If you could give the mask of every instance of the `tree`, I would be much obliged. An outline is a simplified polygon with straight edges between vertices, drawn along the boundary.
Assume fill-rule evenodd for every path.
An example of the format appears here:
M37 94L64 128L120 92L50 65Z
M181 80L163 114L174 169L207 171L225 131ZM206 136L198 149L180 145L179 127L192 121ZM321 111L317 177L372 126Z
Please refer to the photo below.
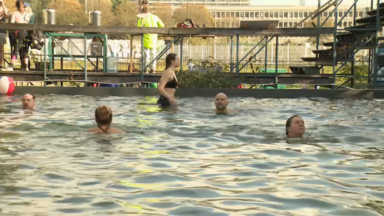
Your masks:
M70 24L77 25L83 25L87 23L88 18L85 14L83 5L78 2L80 1L74 0L59 0L61 1L56 1L51 3L48 7L56 10L56 23L58 24L62 24L66 25Z
M314 27L313 24L317 25L317 19L313 19L315 20L311 20L304 22L304 27L309 28ZM334 27L334 19L331 18L327 20L322 27ZM332 40L332 36L328 35L321 35L320 37L320 41L328 41ZM310 37L307 41L307 42L312 44L316 44L317 40L317 38L315 37ZM320 24L322 24L325 20L327 18L323 18L320 20Z
M98 9L101 13L102 21L101 25L104 26L114 26L116 21L116 19L115 15L112 10L112 3L113 2L104 0L100 2L100 8L99 6L97 7Z
M116 23L118 26L133 27L137 26L137 21L138 19L136 15L138 14L138 8L137 4L134 4L129 2L125 2L125 3L120 4L118 8L116 9L115 13L116 19Z
M152 13L156 15L162 20L165 25L165 27L171 27L174 25L172 15L172 9L170 5L168 4L157 3L153 3L153 9Z
M206 27L213 27L214 21L210 14L205 6L201 5L189 4L184 4L179 8L175 9L173 15L173 19L175 24L185 21L187 18L192 19L193 22L198 25L203 26L205 23Z

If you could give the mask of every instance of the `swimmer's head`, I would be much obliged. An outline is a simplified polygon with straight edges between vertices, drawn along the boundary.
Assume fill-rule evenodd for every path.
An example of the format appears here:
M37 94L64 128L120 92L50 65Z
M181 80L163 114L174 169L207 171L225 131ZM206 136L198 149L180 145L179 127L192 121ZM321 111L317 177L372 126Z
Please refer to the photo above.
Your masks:
M23 109L27 109L32 110L30 109L35 109L35 104L36 104L35 100L35 96L31 94L25 94L24 96L23 94L22 101L22 107Z
M306 129L305 126L304 121L301 116L297 115L293 115L295 116L291 116L286 122L286 134L288 138L301 138L304 134Z
M215 105L217 110L225 110L227 107L229 103L227 96L224 93L220 93L216 95L215 100Z
M167 70L170 66L174 66L172 67L176 68L180 66L180 60L176 53L171 53L166 56L166 68Z
M95 120L98 125L110 125L112 121L112 112L111 108L110 108L106 106L100 106L102 107L98 107L95 111Z

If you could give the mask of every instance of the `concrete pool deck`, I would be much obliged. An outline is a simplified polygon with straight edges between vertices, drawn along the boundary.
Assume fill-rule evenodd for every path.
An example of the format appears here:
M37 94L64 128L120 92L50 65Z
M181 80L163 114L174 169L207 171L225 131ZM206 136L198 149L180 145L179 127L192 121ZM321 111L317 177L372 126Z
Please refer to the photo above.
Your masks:
M176 97L214 97L216 94L221 92L226 94L230 97L242 97L265 98L305 98L316 97L332 99L373 99L384 98L384 90L323 90L301 89L294 89L290 90L282 89L209 89L177 89L176 93ZM99 96L154 96L158 95L156 88L111 88L105 87L101 88L81 87L22 87L18 86L13 93L13 95L21 95L26 93L30 93L38 95L56 94L65 95L76 95Z

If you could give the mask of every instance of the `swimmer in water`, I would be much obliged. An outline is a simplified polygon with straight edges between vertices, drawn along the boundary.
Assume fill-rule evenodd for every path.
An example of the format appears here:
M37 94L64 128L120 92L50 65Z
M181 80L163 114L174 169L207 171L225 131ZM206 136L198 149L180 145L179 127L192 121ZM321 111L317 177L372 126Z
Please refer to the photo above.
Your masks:
M102 107L98 107L95 111L95 120L97 124L97 128L93 128L89 130L88 131L88 132L99 133L110 133L108 134L117 133L124 133L124 132L118 129L112 128L110 127L112 122L112 111L109 107L105 106L100 106Z
M25 110L32 110L36 109L36 103L35 99L36 99L34 95L30 94L25 94L24 96L23 94L22 101L22 108Z
M180 60L177 56L177 54L171 53L167 55L166 60L166 66L165 70L162 74L159 85L158 84L158 89L160 96L157 102L157 105L163 108L173 106L177 106L177 102L175 98L175 93L178 86L178 81L175 73L175 69L180 66Z
M306 128L305 127L304 121L301 116L297 115L293 115L295 116L291 116L286 122L286 134L287 138L303 138Z
M226 107L230 104L229 103L227 96L223 93L220 93L216 95L215 100L215 104L216 108L215 110L216 114L226 114L235 113L235 111L228 108Z

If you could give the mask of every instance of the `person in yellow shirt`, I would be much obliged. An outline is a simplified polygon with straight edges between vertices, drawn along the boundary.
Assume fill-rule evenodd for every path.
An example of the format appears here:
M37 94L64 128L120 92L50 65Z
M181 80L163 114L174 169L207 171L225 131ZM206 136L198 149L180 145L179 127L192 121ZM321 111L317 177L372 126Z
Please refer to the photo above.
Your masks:
M158 35L156 34L144 34L144 66L145 66L151 62L155 58L157 54L156 52ZM148 7L144 7L143 10L144 15L140 16L144 18L139 18L137 27L141 27L164 27L164 24L159 17L155 15L150 13ZM154 61L153 64L148 67L149 68L149 72L152 73L156 72L155 71L156 65L156 61ZM148 70L144 72L148 73ZM143 26L142 26L142 22L143 22Z

